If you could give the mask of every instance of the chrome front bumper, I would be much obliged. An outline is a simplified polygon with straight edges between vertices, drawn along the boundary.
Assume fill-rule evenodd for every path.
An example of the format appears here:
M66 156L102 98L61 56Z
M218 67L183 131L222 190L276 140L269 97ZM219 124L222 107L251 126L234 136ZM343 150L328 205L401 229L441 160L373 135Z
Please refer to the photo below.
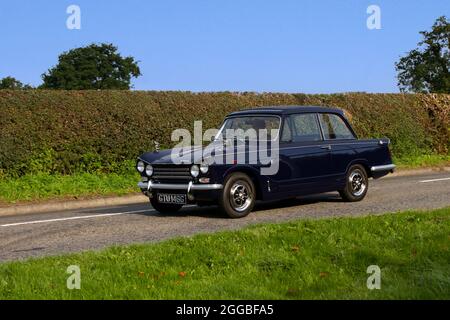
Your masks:
M175 184L159 183L155 183L151 181L147 182L139 182L138 185L139 189L144 189L148 191L157 190L181 190L185 191L189 193L192 191L200 191L215 190L219 190L223 188L223 184L193 184L191 181L187 184Z
M396 166L397 165L391 164L388 165L372 166L371 169L372 172L378 172L389 171L393 172L395 170Z
M152 190L177 190L186 191L189 200L194 200L194 196L193 191L201 191L218 190L223 189L223 184L193 184L193 182L189 182L188 184L177 184L159 183L155 183L152 181L144 182L146 181L142 181L138 183L138 188L142 189L143 193L149 197L152 197Z

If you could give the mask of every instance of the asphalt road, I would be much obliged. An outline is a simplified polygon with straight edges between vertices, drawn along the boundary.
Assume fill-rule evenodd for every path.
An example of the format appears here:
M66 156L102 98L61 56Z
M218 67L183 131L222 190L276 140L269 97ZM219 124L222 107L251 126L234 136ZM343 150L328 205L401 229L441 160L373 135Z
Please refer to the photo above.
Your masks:
M154 242L175 237L226 230L237 229L255 223L287 221L302 218L317 218L347 216L356 216L413 209L429 209L450 206L450 173L444 172L422 175L386 178L375 181L371 179L368 195L362 202L354 203L343 202L336 193L332 193L303 197L293 200L258 205L255 211L245 218L237 220L229 219L220 214L217 207L202 207L188 206L176 214L164 215L159 214L148 205L141 204L81 210L4 217L0 217L0 262L88 250L96 250L110 246L135 243Z

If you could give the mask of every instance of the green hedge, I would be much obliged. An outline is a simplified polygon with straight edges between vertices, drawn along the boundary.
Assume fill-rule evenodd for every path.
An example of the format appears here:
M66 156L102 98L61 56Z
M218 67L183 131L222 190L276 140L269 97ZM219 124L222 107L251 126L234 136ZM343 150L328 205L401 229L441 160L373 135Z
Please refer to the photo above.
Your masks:
M450 115L450 95L374 94L357 93L328 95L231 93L149 92L129 91L47 91L43 90L15 91L1 90L0 95L0 175L20 176L27 172L63 173L103 171L118 172L124 169L120 166L126 160L133 159L145 150L153 149L153 140L157 140L164 146L171 146L170 135L174 128L192 128L194 120L204 120L204 128L217 127L229 112L247 107L274 105L324 105L345 108L360 137L390 137L393 143L392 148L394 155L400 158L430 153L447 154L450 147Z

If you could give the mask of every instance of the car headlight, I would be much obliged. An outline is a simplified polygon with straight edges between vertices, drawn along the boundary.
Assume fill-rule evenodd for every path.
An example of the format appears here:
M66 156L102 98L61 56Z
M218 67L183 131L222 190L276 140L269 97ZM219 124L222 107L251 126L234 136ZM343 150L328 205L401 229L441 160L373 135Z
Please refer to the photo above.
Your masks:
M145 171L145 172L148 177L152 176L153 172L153 168L150 164L146 166Z
M191 175L195 178L198 177L199 173L200 173L199 166L197 165L193 165L190 170Z
M203 163L200 165L200 169L201 173L205 174L207 173L209 169L209 165L207 163Z
M143 161L139 161L137 164L136 169L137 167L138 172L143 173L145 169L145 165Z

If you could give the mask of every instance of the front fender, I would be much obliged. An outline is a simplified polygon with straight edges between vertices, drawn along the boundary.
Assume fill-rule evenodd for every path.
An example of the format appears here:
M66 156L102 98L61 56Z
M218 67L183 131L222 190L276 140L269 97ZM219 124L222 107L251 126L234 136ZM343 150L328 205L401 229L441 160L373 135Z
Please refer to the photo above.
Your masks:
M257 200L263 200L266 196L265 189L266 191L265 184L267 183L263 178L263 176L261 176L260 167L256 166L248 165L234 165L225 170L222 175L223 183L225 185L226 178L231 174L235 172L241 172L247 174L251 178L254 183L256 190Z

